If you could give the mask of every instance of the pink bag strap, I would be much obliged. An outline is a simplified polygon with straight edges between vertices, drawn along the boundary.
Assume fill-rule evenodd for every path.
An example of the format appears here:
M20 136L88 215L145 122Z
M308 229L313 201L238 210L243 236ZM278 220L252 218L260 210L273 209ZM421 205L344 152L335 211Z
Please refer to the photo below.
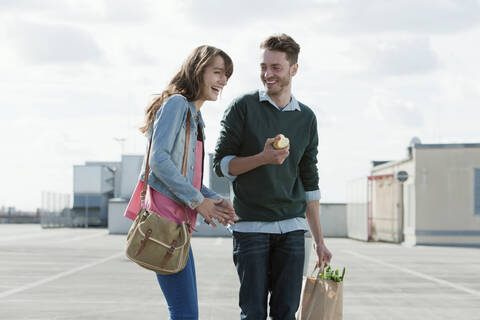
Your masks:
M147 190L148 182L148 178L150 170L149 161L151 149L153 138L153 130L150 138L147 156L145 169L144 180L143 188L140 195L141 201L141 208L145 208L144 203L145 205L145 198ZM186 126L186 141L185 145L183 162L182 169L182 174L185 178L186 176L187 159L188 153L188 149L190 141L190 109L187 113ZM186 210L186 206L184 206L184 210L186 218L186 222L190 225L190 221L187 214Z

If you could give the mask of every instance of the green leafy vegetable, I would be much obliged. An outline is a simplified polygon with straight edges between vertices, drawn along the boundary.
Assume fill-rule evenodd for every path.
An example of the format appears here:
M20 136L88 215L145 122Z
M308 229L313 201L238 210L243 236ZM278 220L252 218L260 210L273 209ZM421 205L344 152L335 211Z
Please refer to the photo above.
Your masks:
M320 278L324 280L331 280L337 282L341 282L344 280L345 270L345 266L343 269L341 276L339 275L339 271L338 269L334 270L329 266L326 266L328 267L322 271L324 272L319 272L317 278Z

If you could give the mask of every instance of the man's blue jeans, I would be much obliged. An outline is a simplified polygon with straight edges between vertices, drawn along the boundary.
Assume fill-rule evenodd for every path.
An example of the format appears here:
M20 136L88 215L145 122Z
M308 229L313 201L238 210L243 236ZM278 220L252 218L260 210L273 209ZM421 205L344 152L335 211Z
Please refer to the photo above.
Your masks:
M241 232L233 232L233 258L240 280L239 305L241 309L241 319L254 320L267 319L267 303L268 293L270 293L270 311L269 315L272 320L294 320L299 305L302 283L305 250L304 243L304 230L300 230L282 234L251 233Z

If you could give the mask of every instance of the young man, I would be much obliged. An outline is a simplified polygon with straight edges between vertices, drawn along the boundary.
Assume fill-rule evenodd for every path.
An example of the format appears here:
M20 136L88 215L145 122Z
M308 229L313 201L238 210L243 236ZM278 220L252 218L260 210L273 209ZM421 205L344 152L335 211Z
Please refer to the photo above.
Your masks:
M324 244L319 217L319 205L320 193L318 185L317 156L318 135L315 115L307 106L297 101L291 93L291 82L298 69L297 59L300 47L291 37L283 34L269 37L261 44L262 56L260 77L265 89L244 95L233 101L224 115L220 137L217 143L214 164L217 175L226 177L233 181L234 196L234 207L240 220L233 227L233 258L240 280L239 304L241 309L241 319L267 319L267 298L270 291L270 318L275 319L294 319L300 300L304 259L304 235L308 223L315 242L318 264L330 262L331 254ZM272 145L280 140L279 133L289 138L290 144L282 150L275 149Z

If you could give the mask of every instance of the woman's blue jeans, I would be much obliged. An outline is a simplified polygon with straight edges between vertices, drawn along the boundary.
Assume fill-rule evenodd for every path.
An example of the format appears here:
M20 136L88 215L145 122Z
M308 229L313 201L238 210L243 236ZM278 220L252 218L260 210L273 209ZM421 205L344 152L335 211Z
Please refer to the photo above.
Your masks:
M198 303L195 268L193 256L191 248L190 248L188 260L186 267L180 273L169 275L161 275L157 274L157 278L167 302L171 320L198 320Z

